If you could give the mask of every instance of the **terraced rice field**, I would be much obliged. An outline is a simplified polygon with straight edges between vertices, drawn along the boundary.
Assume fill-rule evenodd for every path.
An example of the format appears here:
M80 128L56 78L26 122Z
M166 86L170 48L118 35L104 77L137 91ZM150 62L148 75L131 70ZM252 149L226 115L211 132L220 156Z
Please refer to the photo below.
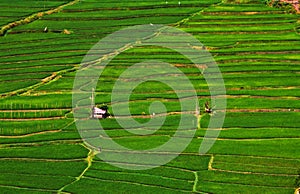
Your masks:
M289 14L280 9L268 7L258 0L252 0L247 3L233 4L224 3L220 0L196 1L144 1L78 0L70 1L64 0L8 1L0 0L0 25L4 36L0 37L0 183L0 193L172 193L293 193L297 187L296 182L300 167L300 100L300 84L299 80L300 66L300 24L299 15ZM222 73L226 88L227 106L225 122L214 145L207 154L200 156L198 152L211 116L203 111L204 103L211 98L206 81L197 68L191 67L190 61L171 50L158 47L141 47L129 49L113 59L104 72L96 89L96 104L106 103L110 107L111 94L114 83L120 74L133 64L149 59L161 60L173 64L186 74L196 89L201 107L200 127L188 147L177 158L162 166L147 170L135 171L118 168L107 163L96 157L96 153L84 144L76 128L72 110L72 93L74 78L83 58L93 45L106 36L127 26L152 23L173 26L191 34L202 42L214 58ZM120 126L116 116L100 121L108 135L117 143L133 149L147 149L158 146L169 140L175 132L181 113L180 105L176 95L169 86L155 82L147 82L135 89L130 98L130 110L134 118L141 122L147 122L151 117L148 108L151 102L159 100L164 103L168 111L164 126L155 133L144 136L129 133Z

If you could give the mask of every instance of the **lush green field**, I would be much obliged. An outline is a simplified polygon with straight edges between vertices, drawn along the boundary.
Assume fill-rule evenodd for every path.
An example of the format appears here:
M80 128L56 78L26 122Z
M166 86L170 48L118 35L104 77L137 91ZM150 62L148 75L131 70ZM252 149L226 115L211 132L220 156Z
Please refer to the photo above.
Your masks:
M0 39L0 193L212 193L293 193L299 185L295 184L300 170L300 81L300 20L299 15L287 13L284 9L273 8L265 5L259 0L250 0L245 3L225 3L221 0L193 1L147 1L50 0L10 1L0 0L0 28L15 23ZM72 91L75 76L85 55L95 43L106 36L125 27L140 24L163 24L176 27L196 37L213 56L222 74L226 88L227 106L225 122L213 147L204 155L199 155L199 148L205 136L211 115L203 111L205 101L211 101L209 87L200 71L190 60L173 50L156 46L141 46L128 49L112 59L103 71L96 88L96 104L107 104L113 117L99 121L110 138L119 144L131 149L140 150L155 148L170 140L175 133L183 114L176 92L166 84L154 81L145 82L134 89L130 96L129 109L135 120L141 123L145 123L152 119L149 107L153 102L161 101L167 109L166 119L162 127L152 133L156 126L155 124L148 129L151 133L147 135L135 134L144 130L138 127L132 129L133 134L124 129L117 120L128 121L131 116L124 114L115 114L112 109L111 98L114 86L120 75L133 65L148 60L159 60L172 64L185 74L195 89L200 106L199 126L192 140L183 153L167 164L148 170L128 170L116 167L119 163L112 160L110 165L97 157L96 152L84 144L77 130L73 116L72 101ZM91 138L96 138L99 134L97 129L90 129ZM118 103L119 112L126 110L126 104ZM138 166L142 164L123 162L123 166ZM154 165L156 161L149 161L149 166ZM83 80L81 84L86 85L89 81ZM177 86L184 86L179 80ZM113 154L119 150L111 150Z

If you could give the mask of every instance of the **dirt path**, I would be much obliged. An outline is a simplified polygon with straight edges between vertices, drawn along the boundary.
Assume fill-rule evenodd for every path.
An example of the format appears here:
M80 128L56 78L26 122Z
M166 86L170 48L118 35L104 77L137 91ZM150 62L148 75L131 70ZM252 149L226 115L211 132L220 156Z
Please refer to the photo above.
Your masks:
M63 193L63 190L70 185L71 185L79 181L89 169L92 165L92 162L96 154L97 156L98 152L96 152L90 148L83 144L82 144L85 148L89 150L89 152L87 158L85 159L87 163L87 166L75 180L70 183L67 184L61 187L58 191L58 193Z
M74 0L70 2L62 5L60 6L46 11L35 13L23 19L18 20L10 23L1 27L0 32L0 36L4 36L7 32L7 31L12 29L18 26L27 24L39 19L44 16L46 15L50 15L54 13L56 13L60 11L64 8L71 5L78 3L81 0Z
M193 172L195 176L195 182L194 180L193 190L192 190L195 194L197 191L197 186L199 179L197 171Z
M214 155L211 155L211 156L208 166L208 170L214 170L212 166L213 165Z

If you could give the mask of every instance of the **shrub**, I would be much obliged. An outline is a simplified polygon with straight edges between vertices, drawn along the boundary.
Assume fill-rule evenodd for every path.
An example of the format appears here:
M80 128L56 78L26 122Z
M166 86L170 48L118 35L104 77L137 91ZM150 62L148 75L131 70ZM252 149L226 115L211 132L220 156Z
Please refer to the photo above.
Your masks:
M283 2L279 0L263 0L264 3L272 7L283 9L287 12L290 13L296 13L296 11L293 6L292 4L285 2Z

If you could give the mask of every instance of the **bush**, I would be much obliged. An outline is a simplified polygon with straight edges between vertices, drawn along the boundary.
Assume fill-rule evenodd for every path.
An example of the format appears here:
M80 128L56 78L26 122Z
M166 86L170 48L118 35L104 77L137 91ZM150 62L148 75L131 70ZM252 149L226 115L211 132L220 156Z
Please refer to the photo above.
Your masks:
M272 7L283 9L287 12L290 13L295 13L296 11L292 5L292 4L286 2L282 2L279 0L263 0L264 3Z

